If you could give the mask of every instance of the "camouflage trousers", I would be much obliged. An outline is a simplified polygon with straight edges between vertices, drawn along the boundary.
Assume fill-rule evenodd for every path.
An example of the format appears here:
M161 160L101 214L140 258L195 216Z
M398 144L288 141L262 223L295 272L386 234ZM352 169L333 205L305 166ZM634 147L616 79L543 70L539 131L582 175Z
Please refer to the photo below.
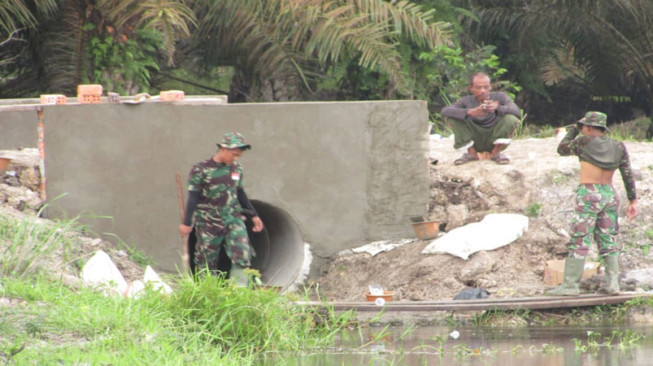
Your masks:
M231 262L239 265L243 267L250 267L252 258L255 256L254 248L250 245L246 226L242 214L235 214L222 218L209 215L204 215L196 221L197 241L194 260L198 267L206 266L211 270L217 270L220 250L224 249Z
M592 236L598 245L600 255L604 256L618 251L615 239L618 232L618 211L619 201L612 186L600 184L580 184L577 189L575 199L575 213L571 225L571 237L568 246L570 253L580 257L585 257L589 252Z

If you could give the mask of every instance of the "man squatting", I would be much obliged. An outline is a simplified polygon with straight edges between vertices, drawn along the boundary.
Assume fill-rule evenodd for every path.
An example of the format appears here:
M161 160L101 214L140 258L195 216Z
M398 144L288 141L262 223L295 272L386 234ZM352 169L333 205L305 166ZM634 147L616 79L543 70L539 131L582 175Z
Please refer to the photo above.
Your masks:
M453 119L451 125L454 135L454 148L458 150L468 150L462 156L454 161L454 165L461 165L471 161L479 161L479 153L490 153L490 159L499 164L507 164L511 161L508 156L501 153L510 143L520 123L521 110L504 92L491 92L492 87L490 78L487 74L478 72L471 77L468 89L472 95L464 96L451 105L443 108L441 112L441 116Z

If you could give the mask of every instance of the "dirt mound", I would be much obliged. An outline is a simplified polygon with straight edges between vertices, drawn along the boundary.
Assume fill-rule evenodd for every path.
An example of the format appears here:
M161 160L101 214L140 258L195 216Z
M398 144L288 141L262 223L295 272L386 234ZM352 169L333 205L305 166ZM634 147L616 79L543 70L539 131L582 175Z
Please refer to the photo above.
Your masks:
M414 241L387 252L374 255L349 252L334 258L315 283L322 298L332 301L362 301L369 284L380 284L385 290L394 290L397 300L436 300L451 299L467 286L486 288L495 297L521 297L541 294L547 287L542 280L546 260L564 258L572 209L574 189L578 182L579 164L576 157L561 157L555 152L558 142L555 138L516 140L506 151L513 161L508 165L498 165L489 159L454 167L453 162L461 153L453 149L450 139L431 140L430 218L447 222L446 231L480 220L490 213L519 213L529 216L529 229L521 238L510 244L495 250L478 252L466 260L447 254L421 254L422 249L431 241ZM625 219L626 198L620 174L616 173L613 183L622 201L619 244L622 248L620 259L622 273L635 269L652 267L653 257L649 253L653 231L650 220L653 210L650 204L651 188L653 181L653 145L645 142L627 142L637 183L639 216L633 221ZM597 248L593 246L590 256L597 258Z

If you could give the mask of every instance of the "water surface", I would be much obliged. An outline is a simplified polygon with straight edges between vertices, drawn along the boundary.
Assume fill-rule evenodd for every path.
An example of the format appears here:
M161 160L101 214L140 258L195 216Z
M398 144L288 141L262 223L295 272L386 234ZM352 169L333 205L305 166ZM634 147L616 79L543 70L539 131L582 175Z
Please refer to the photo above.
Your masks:
M261 362L265 365L308 365L312 366L371 365L441 365L562 366L653 366L653 327L542 327L501 328L468 326L464 327L420 327L414 328L392 327L371 327L364 330L341 333L333 347L309 351L299 355L267 356Z

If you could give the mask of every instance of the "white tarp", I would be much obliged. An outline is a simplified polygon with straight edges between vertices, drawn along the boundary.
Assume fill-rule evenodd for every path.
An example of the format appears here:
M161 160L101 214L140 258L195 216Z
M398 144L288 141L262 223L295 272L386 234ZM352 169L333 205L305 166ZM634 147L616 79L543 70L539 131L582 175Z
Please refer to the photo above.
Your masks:
M83 267L81 277L85 285L104 290L106 294L118 294L127 297L138 297L149 283L154 291L161 291L166 294L172 293L171 287L162 280L149 264L146 268L143 281L137 280L132 283L128 283L124 278L115 264L107 253L99 249L95 255L88 260Z
M415 241L415 239L400 239L396 240L385 240L373 242L350 250L355 253L367 253L374 256L380 253L392 250L396 248Z
M117 267L106 252L99 250L83 266L81 276L84 284L92 287L101 288L110 292L116 292L122 294L127 290L129 286Z
M488 250L493 250L506 245L514 241L523 235L528 229L528 217L520 214L487 214L481 222L473 223L454 229L442 236L434 240L422 250L422 254L447 253L461 258L467 260L471 254L479 251Z

